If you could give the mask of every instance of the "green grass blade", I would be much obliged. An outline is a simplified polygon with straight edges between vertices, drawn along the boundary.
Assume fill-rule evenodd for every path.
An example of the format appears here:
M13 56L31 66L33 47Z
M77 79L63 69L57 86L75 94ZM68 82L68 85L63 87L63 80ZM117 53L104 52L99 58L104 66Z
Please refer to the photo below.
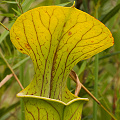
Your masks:
M25 58L16 64L12 67L13 70L17 68L31 58L29 57L27 57Z
M120 51L116 51L118 52L111 53L102 57L99 58L99 60L101 60L112 56L120 54Z
M71 3L72 2L67 2L65 3L59 4L56 6L65 6Z
M4 8L0 6L0 9L1 13L6 13L7 12Z
M35 0L25 0L22 4L23 13L29 10L30 6Z
M0 16L10 17L14 17L14 14L8 13L9 14L6 13L4 14L0 14Z
M17 4L19 2L11 1L2 1L2 3L6 3L13 4Z
M94 95L97 99L98 93L98 68L99 64L98 66L99 62L98 60L99 54L98 54L96 55L95 56L95 68L94 73L95 77L94 86ZM97 120L97 105L96 101L93 101L93 119L96 120Z
M23 65L19 65L20 74L19 75L20 79L19 77L21 83L23 86L24 88L24 70L25 64L21 64ZM24 105L22 97L20 101L21 111L21 120L24 120L25 119L24 110ZM23 55L24 54L20 53L20 57L22 60ZM25 63L25 62L24 61L24 63Z
M112 18L117 12L118 14L118 12L120 9L120 4L117 5L107 14L102 18L104 19L101 19L101 22L105 24L108 20Z
M99 65L99 61L98 57L99 59L99 54L98 54L96 55L95 56L95 65L94 74L95 78L94 85L94 95L97 99L98 95L98 69ZM96 120L97 120L97 105L96 101L93 101L93 119ZM95 14L96 14L95 16L98 20L98 9L99 7L98 6L99 2L96 6Z
M85 12L89 13L88 12L88 10L87 3L88 1L87 0L83 0L83 4Z
M9 33L10 32L6 30L1 34L0 39L0 45L1 43L6 37ZM12 26L14 22L10 22L12 23L9 23L8 28L10 29Z
M13 8L11 9L20 16L21 14L21 13Z
M83 60L83 62L77 74L78 74L78 76L85 70L87 63L86 59L84 62Z

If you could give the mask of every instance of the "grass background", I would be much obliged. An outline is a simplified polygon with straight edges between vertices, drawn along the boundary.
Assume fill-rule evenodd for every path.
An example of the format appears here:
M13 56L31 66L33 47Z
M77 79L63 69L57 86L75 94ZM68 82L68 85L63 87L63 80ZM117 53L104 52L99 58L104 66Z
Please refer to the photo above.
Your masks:
M120 0L76 0L75 7L90 14L95 17L96 17L108 27L112 33L114 38L115 42L114 46L100 53L99 52L98 60L97 64L99 65L97 69L94 61L97 58L93 57L85 61L81 61L74 67L74 71L79 75L80 80L87 88L92 94L96 93L99 101L119 120L120 120L120 10L119 12L120 6ZM2 52L5 58L12 68L20 80L23 86L25 87L29 84L33 77L34 73L33 65L31 61L27 55L24 55L18 52L12 44L10 40L9 32L0 25L0 52ZM48 5L61 5L72 6L73 2L72 0L20 0L6 1L0 0L0 21L6 26L10 29L12 25L18 17L23 13L31 9L39 6ZM16 95L21 89L13 76L9 81L0 88L0 120L24 120L24 112L22 100L16 97ZM84 106L82 116L82 120L112 120L110 116L99 106L95 107L93 104L93 99L82 89L79 95L81 97L85 97L89 98L89 102L85 103ZM12 73L4 61L2 56L0 56L0 82L8 75ZM73 81L68 78L68 87L70 91L74 93L74 88L75 90L76 85ZM97 70L98 80L97 84L95 81L95 70ZM97 86L97 91L93 88ZM19 8L18 5L16 5L19 4ZM20 6L21 3L21 8Z

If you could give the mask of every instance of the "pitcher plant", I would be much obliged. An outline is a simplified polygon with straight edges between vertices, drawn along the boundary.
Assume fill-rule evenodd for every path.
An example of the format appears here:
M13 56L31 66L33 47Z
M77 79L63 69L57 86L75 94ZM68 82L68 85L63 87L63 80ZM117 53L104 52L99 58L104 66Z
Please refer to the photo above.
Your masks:
M82 107L84 102L89 100L87 98L81 98L73 94L68 90L67 85L67 79L69 74L74 66L80 61L87 59L100 52L114 45L114 41L111 33L106 26L96 19L88 14L82 11L77 9L73 6L72 7L50 6L43 6L28 11L20 16L13 25L10 31L10 38L15 47L22 53L30 56L33 62L34 66L35 74L33 79L27 87L17 94L17 97L23 98L25 111L25 116L26 120L81 120Z

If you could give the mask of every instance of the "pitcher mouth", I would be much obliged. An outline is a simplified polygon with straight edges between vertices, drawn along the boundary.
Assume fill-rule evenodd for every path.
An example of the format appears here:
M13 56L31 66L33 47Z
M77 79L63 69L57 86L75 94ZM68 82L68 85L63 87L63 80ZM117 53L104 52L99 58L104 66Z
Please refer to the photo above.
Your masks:
M63 102L63 101L50 98L40 96L30 95L25 95L21 93L19 93L15 96L22 98L35 98L49 101L52 101L60 103L64 105L69 105L74 102L77 101L86 101L86 102L90 100L87 98L76 98L72 100L67 103Z

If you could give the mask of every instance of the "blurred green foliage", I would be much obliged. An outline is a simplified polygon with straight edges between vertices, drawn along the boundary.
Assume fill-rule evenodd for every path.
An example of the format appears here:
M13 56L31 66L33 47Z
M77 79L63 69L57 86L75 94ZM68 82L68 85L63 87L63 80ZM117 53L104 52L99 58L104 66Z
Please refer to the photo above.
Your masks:
M120 6L120 0L76 0L76 7L94 16L95 16L96 5L98 8L98 19L102 22L109 28L113 35L115 42L114 46L106 50L99 54L99 70L98 74L99 79L98 84L98 100L111 112L115 115L118 120L120 120L120 10L119 12ZM11 43L9 35L9 31L5 30L1 25L0 27L0 50L4 55L7 61L11 66L20 80L23 86L25 87L29 84L33 77L34 73L33 65L30 59L25 55L21 55ZM40 6L52 5L71 6L74 0L14 0L10 1L10 0L6 1L0 0L0 21L6 26L10 29L12 25L15 21L17 17L18 17L23 13L33 8ZM20 88L13 76L9 81L0 88L0 120L24 120L24 110L20 104L20 99L16 98L16 94L20 91ZM79 62L73 69L79 76L81 82L94 94L94 57L87 60ZM91 100L84 105L82 117L82 120L93 120L93 99L89 97L89 96L82 88L79 95L81 97L87 97ZM4 79L6 75L11 74L11 72L0 55L0 83ZM97 116L98 120L111 120L110 116L100 107L98 107ZM73 94L76 86L72 80L68 79L68 87Z

